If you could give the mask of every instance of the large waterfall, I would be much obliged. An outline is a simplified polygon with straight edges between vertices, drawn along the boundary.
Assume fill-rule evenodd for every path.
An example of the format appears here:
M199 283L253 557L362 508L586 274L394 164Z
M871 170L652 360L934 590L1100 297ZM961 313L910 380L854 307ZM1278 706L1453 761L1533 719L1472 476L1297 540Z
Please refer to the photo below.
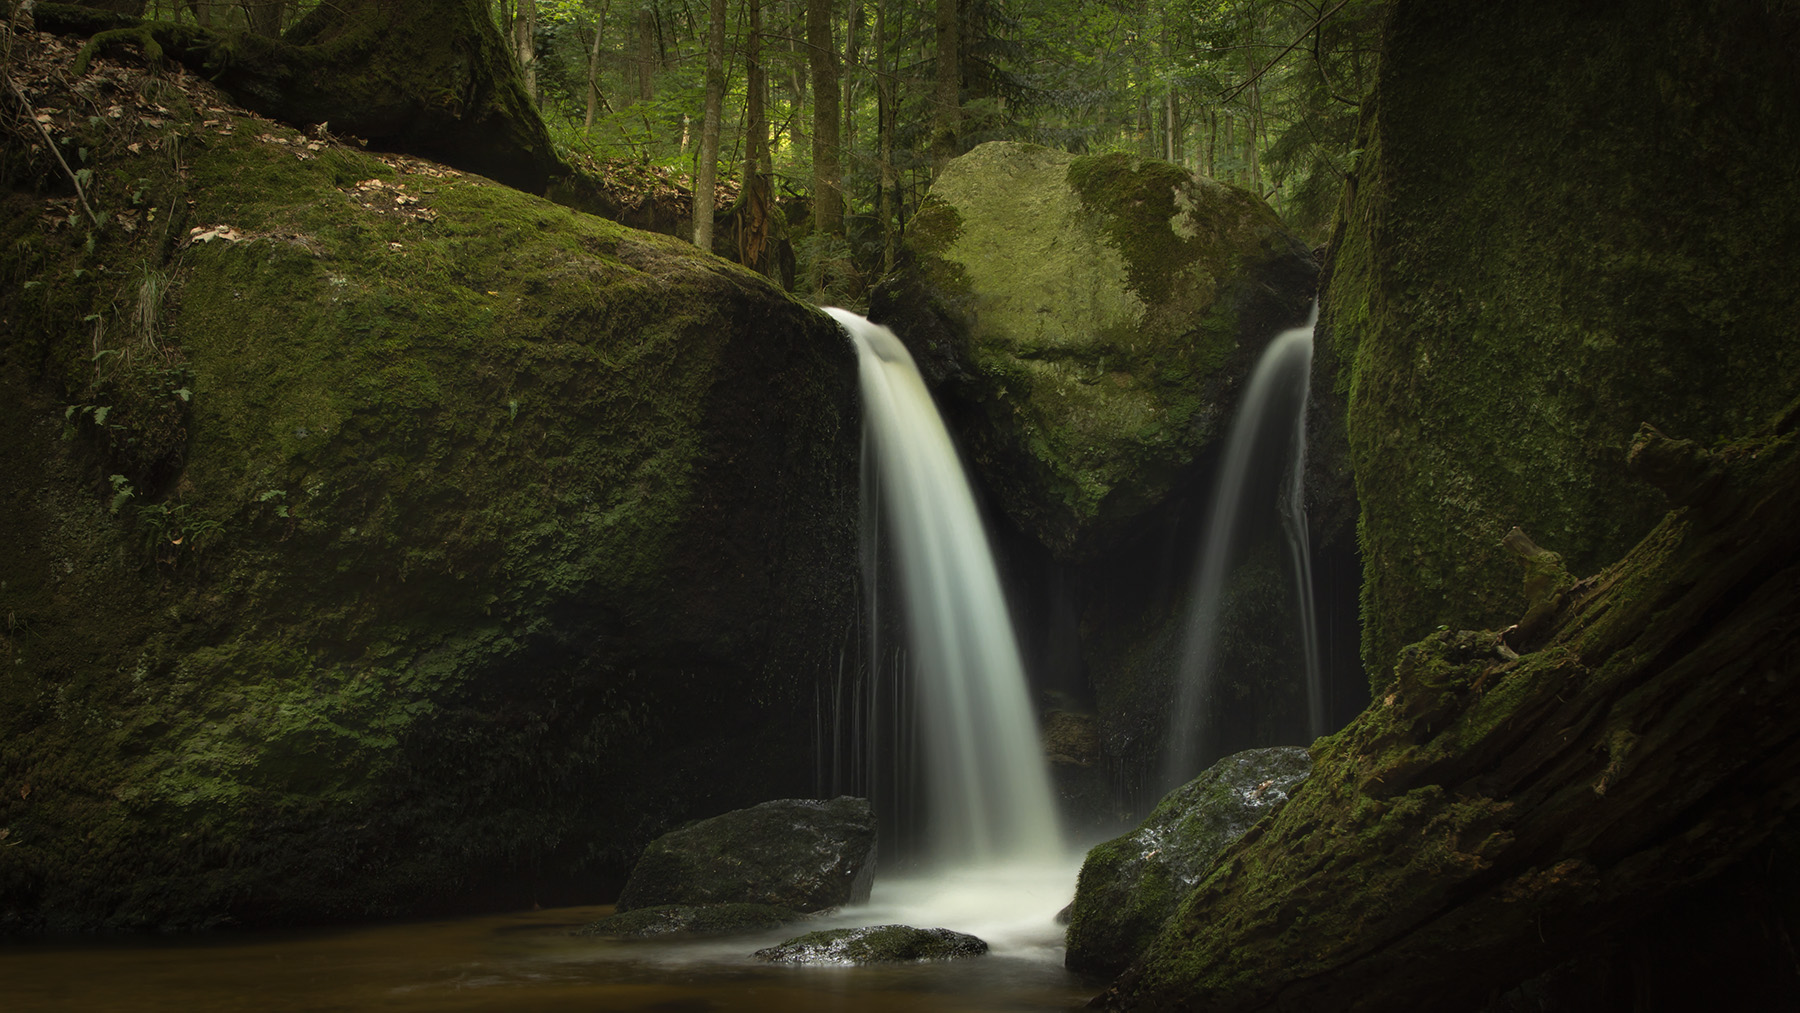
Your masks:
M951 865L1061 855L1059 822L1015 637L982 522L953 444L909 353L892 332L848 311L828 309L858 348L867 451L872 451L876 469L864 492L876 487L898 574L915 683L910 694L919 729L916 751L925 766L924 831L933 858Z
M1253 370L1234 419L1213 488L1213 496L1194 581L1175 702L1169 721L1169 741L1161 782L1166 791L1194 777L1213 752L1212 708L1220 617L1246 510L1267 505L1253 500L1268 487L1251 479L1259 454L1282 453L1289 465L1283 475L1278 509L1290 553L1304 661L1309 733L1315 737L1326 733L1325 697L1313 614L1310 556L1302 497L1306 441L1305 424L1317 307L1316 301L1306 324L1282 332L1273 339ZM1283 426L1291 439L1282 445Z

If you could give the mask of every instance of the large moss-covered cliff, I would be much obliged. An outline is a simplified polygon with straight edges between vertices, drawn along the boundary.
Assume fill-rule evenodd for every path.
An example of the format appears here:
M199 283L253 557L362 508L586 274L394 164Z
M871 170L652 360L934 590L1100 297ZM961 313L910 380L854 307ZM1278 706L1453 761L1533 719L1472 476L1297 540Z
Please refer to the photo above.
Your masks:
M0 930L171 927L361 916L459 904L604 899L642 843L674 822L809 788L805 748L811 674L834 657L853 603L855 459L854 358L835 327L756 276L671 240L634 232L426 162L373 156L248 115L188 76L97 59L86 78L69 74L74 46L27 34L15 42L16 75L82 188L25 132L4 137L0 262L0 618Z
M1641 421L1707 443L1748 431L1800 385L1800 304L1791 252L1800 247L1800 129L1796 21L1790 4L1646 0L1603 4L1398 3L1389 18L1376 94L1366 113L1359 157L1331 258L1324 329L1340 372L1321 381L1349 397L1349 443L1363 512L1365 666L1377 688L1389 676L1397 648L1438 628L1488 627L1516 616L1523 604L1499 539L1515 524L1565 555L1576 572L1589 572L1617 557L1647 531L1664 508L1660 494L1623 472L1624 450Z

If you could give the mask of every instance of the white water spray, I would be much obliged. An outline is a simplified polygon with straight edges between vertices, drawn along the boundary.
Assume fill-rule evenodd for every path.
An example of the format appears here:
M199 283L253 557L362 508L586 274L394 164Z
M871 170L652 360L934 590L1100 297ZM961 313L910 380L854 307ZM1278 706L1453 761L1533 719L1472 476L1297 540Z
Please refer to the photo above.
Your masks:
M1161 786L1167 791L1194 777L1211 747L1210 702L1217 660L1217 629L1242 511L1248 492L1253 453L1266 427L1286 421L1293 425L1292 462L1280 508L1294 570L1306 670L1309 732L1315 737L1325 733L1325 697L1313 620L1310 562L1303 498L1306 406L1309 394L1314 328L1318 313L1316 301L1306 324L1282 332L1272 340L1253 371L1234 419L1214 487L1213 500L1195 579L1169 739ZM1280 419L1276 410L1292 397L1297 417Z
M912 662L918 678L913 700L920 722L918 748L926 767L925 831L933 858L951 866L1059 857L1062 853L1057 815L1012 626L978 512L952 442L909 353L891 331L845 310L827 309L857 345L867 440L877 463L877 480L897 562Z

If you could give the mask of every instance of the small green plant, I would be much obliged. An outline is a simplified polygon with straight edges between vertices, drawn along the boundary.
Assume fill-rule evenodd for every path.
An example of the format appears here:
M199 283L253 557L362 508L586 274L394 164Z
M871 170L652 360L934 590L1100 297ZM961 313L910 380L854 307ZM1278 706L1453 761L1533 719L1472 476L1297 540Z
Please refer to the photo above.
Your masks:
M263 491L256 500L261 503L267 503L278 500L285 500L286 494L285 490L275 489ZM289 518L289 509L284 501L276 505L275 510L276 516L284 519Z
M113 493L109 506L109 512L114 515L118 514L120 509L134 496L135 492L127 477L121 474L114 474L108 477ZM105 413L103 407L100 412Z

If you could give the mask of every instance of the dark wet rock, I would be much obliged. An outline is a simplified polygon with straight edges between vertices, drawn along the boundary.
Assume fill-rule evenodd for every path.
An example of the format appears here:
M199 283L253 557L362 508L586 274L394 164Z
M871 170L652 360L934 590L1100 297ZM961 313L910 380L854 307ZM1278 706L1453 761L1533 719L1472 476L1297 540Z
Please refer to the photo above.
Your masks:
M661 905L620 912L575 930L574 935L645 938L669 935L725 935L769 930L806 918L804 914L787 908L758 904L731 903L712 905Z
M867 800L842 796L829 801L790 799L777 800L703 820L664 835L646 847L617 903L618 912L661 905L760 904L811 912L867 899L872 881L877 833L874 814Z
M1145 948L1222 851L1279 806L1311 770L1311 759L1304 747L1277 747L1243 751L1221 760L1193 780L1169 794L1134 832L1092 848L1081 870L1067 938L1066 966L1079 971L1111 974L1120 971Z
M988 944L977 937L943 928L922 929L901 925L883 925L812 932L756 952L757 958L768 962L798 964L851 964L898 963L956 959L983 955L988 952Z

